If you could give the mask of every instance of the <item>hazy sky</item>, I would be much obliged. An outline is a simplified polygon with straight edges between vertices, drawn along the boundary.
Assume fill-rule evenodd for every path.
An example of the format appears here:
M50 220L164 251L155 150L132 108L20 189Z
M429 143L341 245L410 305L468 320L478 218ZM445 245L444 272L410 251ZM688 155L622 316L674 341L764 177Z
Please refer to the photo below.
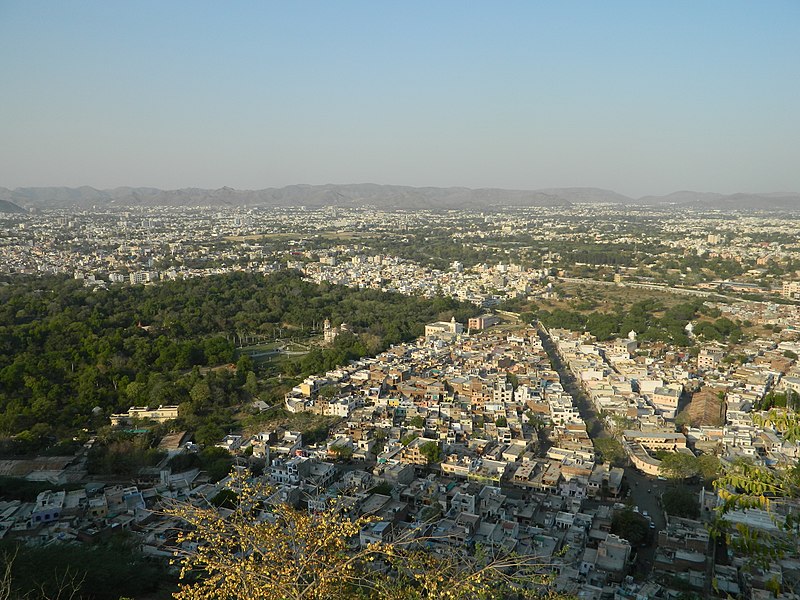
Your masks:
M598 186L635 196L686 189L726 192L800 191L800 1L589 1L507 2L338 0L261 2L0 0L0 186L118 186L263 188L298 183L375 183L532 189L559 186Z

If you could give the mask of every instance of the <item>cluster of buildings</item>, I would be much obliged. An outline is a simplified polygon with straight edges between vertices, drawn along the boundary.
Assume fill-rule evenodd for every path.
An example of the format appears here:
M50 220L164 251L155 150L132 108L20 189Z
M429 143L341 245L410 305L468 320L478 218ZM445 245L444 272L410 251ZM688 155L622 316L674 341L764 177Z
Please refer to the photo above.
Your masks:
M549 336L562 360L611 427L617 427L633 466L646 473L657 475L657 451L693 453L719 433L723 458L746 447L744 432L749 431L753 457L765 464L789 447L780 433L747 421L745 399L799 378L790 360L786 372L759 380L779 356L777 348L762 352L764 370L738 365L723 373L721 361L699 367L700 357L671 357L667 352L653 360L632 337L601 344L578 332L492 325L477 332L465 332L463 325L453 321L431 324L422 338L303 381L285 396L285 409L340 418L323 442L307 443L300 432L277 428L250 435L229 435L216 444L236 457L238 468L260 463L271 494L265 504L286 503L315 512L336 504L348 516L370 514L378 519L360 532L359 544L419 538L442 553L478 544L536 557L554 577L554 588L586 598L668 598L675 581L698 592L709 591L712 579L720 591L757 598L776 576L788 582L794 575L794 556L775 563L769 572L752 571L744 558L730 549L728 560L713 561L706 523L718 501L714 493L702 492L700 521L670 517L658 529L649 515L651 540L658 540L651 566L656 578L634 580L634 559L640 550L611 528L616 514L631 510L626 470L600 462L580 410L545 351L541 335ZM24 537L35 543L94 540L122 528L139 535L144 551L156 557L169 556L179 522L165 517L158 507L163 499L204 503L225 488L226 480L213 484L197 469L174 474L165 463L140 473L135 485L111 486L91 484L76 490L43 492L34 503L0 501L0 537ZM675 390L687 389L705 373L728 377L728 415L723 426L675 429ZM731 518L777 535L776 523L757 510L735 512ZM162 443L169 457L198 449L181 433ZM146 417L138 408L117 416L120 422ZM168 419L174 407L158 407L150 418Z
M0 461L0 472L6 476L17 476L28 480L59 485L60 489L41 491L33 502L14 500L0 500L0 539L19 539L31 544L44 545L55 543L88 543L100 541L123 531L138 534L144 553L164 560L171 555L164 544L171 534L167 533L168 528L177 525L164 523L160 502L167 498L174 498L180 495L177 490L197 489L208 478L196 468L180 473L173 473L167 468L145 468L138 473L135 480L124 484L95 482L88 477L86 467L86 454L95 442L93 438L73 457L41 457L34 459ZM162 464L188 447L198 448L188 442L189 436L184 432L166 435L158 447L168 453ZM208 486L205 491L212 493L216 486Z
M605 428L619 438L633 467L653 477L663 475L659 458L664 453L683 453L693 457L703 454L717 455L724 467L743 460L762 468L784 470L794 468L800 458L800 442L792 428L796 418L793 408L784 402L771 411L764 403L775 393L782 399L800 391L800 368L795 360L799 347L794 330L753 338L736 348L738 360L728 360L731 352L723 346L705 345L696 354L663 348L656 354L650 346L641 351L634 336L599 344L587 333L553 329L549 333L561 358L604 423ZM707 528L722 500L715 494L701 489L699 501L701 509L700 521L667 517L666 528L660 531L653 569L657 574L684 573L686 582L696 590L708 590L712 580L719 591L737 597L767 597L771 588L790 580L798 582L798 554L792 551L766 569L753 568L748 554L733 549L742 531L733 531L726 556L715 562ZM734 524L742 524L764 536L785 536L780 527L786 514L800 507L795 501L789 501L771 514L756 508L729 512L725 519ZM676 419L680 409L686 417Z
M392 507L394 518L382 520L361 535L365 542L409 535L409 530L441 538L446 545L497 544L523 554L534 554L556 571L558 588L598 598L624 583L631 567L632 546L626 540L610 532L614 512L622 509L624 469L598 463L588 431L571 396L565 392L534 328L511 330L490 329L470 336L452 322L431 324L418 342L397 346L382 354L304 381L285 396L287 410L342 416L343 422L331 432L327 444L285 461L290 464L336 457L346 448L346 455L375 465L370 471L347 473L346 486L353 480L388 483L392 492L379 500ZM425 446L438 448L439 459L432 466ZM418 526L432 515L438 516L431 530ZM342 487L334 487L329 496L341 498ZM273 468L284 463L275 458Z
M325 282L361 288L370 288L406 294L416 294L426 296L445 295L486 307L494 306L506 299L546 293L549 269L527 269L517 264L477 265L468 269L457 261L453 262L449 270L445 271L424 266L397 257L378 254L359 253L350 247L336 247L313 254L319 260L311 262L295 262L289 265L302 270L308 279L317 283Z
M790 268L800 257L800 252L784 240L792 234L793 221L752 214L733 219L714 213L689 211L679 215L662 208L577 205L560 209L562 214L554 215L551 207L509 207L486 213L381 210L376 208L232 207L97 207L92 210L35 210L29 213L0 215L0 264L6 273L70 273L90 287L114 283L142 284L160 280L203 276L241 270L267 273L285 264L287 258L307 269L310 279L414 293L443 293L487 307L503 299L548 294L548 276L559 272L584 273L605 281L614 272L619 283L660 284L658 272L671 281L715 290L720 287L740 292L778 293L789 299L798 296L800 273ZM449 239L469 250L493 256L492 265L453 263L449 270L432 269L388 254L380 240L409 244L426 235ZM739 264L731 278L721 278L696 267L674 267L691 256L702 261L726 261ZM633 265L625 260L608 263L608 255L628 251L632 245L640 255ZM569 259L573 244L594 248L595 257ZM351 231L354 241L344 247L338 234ZM372 250L356 242L361 237L374 246Z
M768 410L754 410L770 391L784 394L792 390L800 391L797 363L786 355L800 349L796 341L761 338L744 343L739 350L743 362L726 360L728 353L723 346L707 345L700 348L696 356L683 352L667 350L655 357L649 352L633 354L638 347L634 336L608 343L597 343L588 334L563 330L551 330L551 334L561 357L574 375L609 430L621 429L634 430L639 433L625 432L624 440L630 443L631 457L638 468L652 475L658 475L659 461L651 458L646 464L637 464L642 454L639 445L653 452L666 449L688 452L687 444L699 451L714 453L731 462L739 458L761 460L762 464L786 466L786 458L795 459L799 449L796 443L755 425L768 419ZM679 432L675 427L679 408L688 408L684 419L678 419ZM657 442L658 437L669 441Z
M490 307L507 298L525 296L539 289L550 269L528 269L515 265L480 265L467 271L457 260L447 272L429 268L397 257L366 253L361 245L327 247L318 233L341 227L391 236L426 222L425 215L375 210L318 209L230 210L191 208L152 207L82 211L77 214L62 210L8 215L0 219L0 263L6 273L67 273L91 287L105 287L111 284L143 284L241 271L268 273L287 266L305 271L309 279L359 287L374 287L402 293L445 294ZM458 216L428 215L448 226L460 229Z
M374 514L379 519L361 532L359 544L421 537L444 551L480 544L538 557L553 575L555 588L589 599L643 599L676 597L678 588L736 597L765 598L776 584L787 590L800 580L800 563L792 552L765 568L756 568L730 544L720 557L706 527L720 498L702 490L699 520L669 517L649 534L658 542L650 566L657 577L633 581L633 560L640 549L611 530L615 515L632 509L625 470L600 461L580 407L545 351L541 335L553 342L560 362L573 377L607 431L620 440L631 466L651 477L659 476L662 453L714 454L726 465L742 459L767 468L782 469L798 464L800 445L791 427L794 410L772 413L764 404L770 394L800 395L799 306L755 301L714 305L726 317L768 329L731 349L713 344L700 345L698 351L639 343L635 334L601 344L584 332L500 326L498 316L486 313L463 324L451 320L426 325L425 337L303 381L284 396L284 409L339 419L324 442L308 443L300 432L276 429L225 437L216 445L236 456L237 467L263 465L262 479L273 490L266 504L287 503L316 512L336 499L348 515ZM596 246L660 242L680 256L698 256L756 264L751 280L766 281L769 265L796 259L795 251L769 237L785 234L786 224L763 216L737 220L684 217L676 223L633 212L643 229L638 233L602 220L620 209L575 207L572 221L559 221L542 208L475 215L388 212L370 209L261 210L156 209L11 215L0 220L0 262L9 273L72 273L87 285L136 284L239 270L266 272L284 267L299 268L308 280L411 294L446 294L487 308L507 299L552 296L550 277L559 253L549 252L536 269L522 251L504 263L466 266L456 261L445 271L355 245L334 245L314 237L335 228L392 236L436 222L456 239L484 250L492 240L513 242L521 231L540 242L590 242ZM223 491L227 481L213 483L198 469L173 474L165 462L141 473L130 485L89 484L80 489L42 492L35 502L0 501L0 537L20 537L35 543L95 540L124 528L137 534L146 553L167 558L179 523L163 516L159 503L165 499L201 503ZM177 417L177 406L163 406L113 415L112 424L165 422ZM731 512L729 518L769 536L780 536L779 521L759 509ZM28 473L29 478L75 484L80 468L67 459ZM180 433L163 442L169 457L198 450ZM789 299L800 292L793 272L778 290ZM348 328L324 326L326 344ZM14 465L0 461L0 472L13 475ZM650 265L671 257L665 250Z
M477 335L435 331L414 343L397 346L380 355L304 381L287 395L286 408L341 416L341 422L323 443L305 444L302 434L277 428L250 436L226 436L218 445L246 461L263 461L263 477L273 491L266 504L285 502L314 511L327 507L333 498L350 515L370 514L380 518L361 532L360 544L420 536L444 551L479 543L539 558L546 573L556 569L561 589L587 588L599 598L602 591L623 582L629 572L632 549L627 541L609 532L615 502L622 494L623 470L595 463L592 443L570 397L564 391L535 330L528 328L511 332L491 328ZM135 486L88 485L72 492L43 492L34 503L0 502L0 535L24 537L35 543L94 539L123 528L139 535L146 552L154 556L168 556L178 523L161 515L158 502L165 498L191 502L213 498L226 483L211 484L197 469L173 474L165 464L141 473ZM165 444L170 456L192 450L180 433ZM362 461L343 466L334 460L345 455ZM173 407L159 407L158 419ZM119 418L142 418L129 412Z
M550 335L561 359L574 376L602 419L606 428L617 433L624 431L623 439L632 463L642 471L650 475L658 475L660 462L649 455L648 450L654 452L659 450L682 451L686 447L684 434L675 432L674 422L685 384L689 379L688 365L675 354L661 358L654 358L647 355L635 356L638 345L634 331L627 338L599 344L588 334L566 330L551 329Z

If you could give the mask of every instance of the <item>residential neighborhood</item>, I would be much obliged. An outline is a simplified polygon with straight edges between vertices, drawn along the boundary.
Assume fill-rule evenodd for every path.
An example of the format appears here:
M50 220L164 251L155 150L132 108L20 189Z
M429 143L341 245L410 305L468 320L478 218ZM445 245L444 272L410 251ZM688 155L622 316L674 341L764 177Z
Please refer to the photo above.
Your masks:
M491 318L492 324L472 333L456 323L432 323L416 342L397 345L382 353L304 380L285 395L285 411L337 417L338 423L323 442L306 443L299 432L276 429L250 436L228 435L216 445L230 453L242 470L258 460L264 465L261 479L273 491L268 503L286 502L310 511L324 510L334 498L352 515L371 514L380 519L361 533L361 544L417 535L442 546L494 545L541 560L543 571L555 574L554 589L584 598L666 598L681 590L764 598L772 579L793 578L799 558L792 552L765 571L753 568L731 542L724 551L709 538L708 527L722 498L713 490L694 483L691 488L701 509L695 520L666 514L658 498L669 489L658 455L713 453L724 464L745 456L767 466L797 462L800 445L761 421L752 404L771 390L788 388L796 377L793 361L783 361L779 346L760 343L750 363L721 370L706 363L713 350L695 356L653 351L652 344L638 342L635 335L601 344L585 333L522 323L511 317ZM227 478L213 484L199 469L174 473L168 468L153 468L129 484L88 483L66 492L41 492L35 502L0 502L0 535L45 543L51 540L93 540L120 529L135 533L148 556L170 557L179 523L164 517L161 507L165 501L208 502L225 489ZM709 386L724 391L724 423L675 428L676 413L688 391ZM39 481L84 483L81 455L60 462L4 461L0 466ZM773 536L782 535L773 515L752 509L731 513L734 521ZM594 439L599 435L616 438L626 454L615 462L598 455ZM120 424L170 418L172 406L145 413L135 408L117 417ZM170 457L199 450L180 432L161 442ZM645 536L632 542L620 530L620 514L643 519ZM580 385L579 399L567 392L564 376ZM584 417L600 421L601 431L592 431Z

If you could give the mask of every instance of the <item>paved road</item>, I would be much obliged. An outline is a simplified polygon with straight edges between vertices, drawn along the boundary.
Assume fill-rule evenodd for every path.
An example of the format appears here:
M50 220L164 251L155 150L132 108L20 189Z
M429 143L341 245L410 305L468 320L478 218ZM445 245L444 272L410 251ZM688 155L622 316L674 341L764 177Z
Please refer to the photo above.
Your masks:
M650 545L637 550L637 560L640 572L645 575L651 571L657 543L657 532L666 527L666 520L660 505L660 496L667 488L669 483L644 474L632 467L625 467L625 480L631 492L630 501L642 513L647 512L655 527ZM592 402L583 391L574 376L559 357L552 339L539 327L539 334L554 369L558 372L563 387L575 400L581 416L587 425L588 432L591 438L606 437L611 436L605 429Z
M656 528L651 530L653 535L649 545L637 549L637 564L636 569L641 576L645 576L650 573L653 565L655 553L657 548L658 532L666 527L665 515L660 505L661 494L672 484L643 474L632 468L626 468L626 478L631 492L630 501L643 515L645 511Z
M604 428L602 421L598 417L596 410L589 397L585 394L574 376L561 359L551 338L540 326L537 330L553 367L558 373L564 390L575 400L581 417L587 425L588 434L591 438L606 437L610 435Z
M665 518L662 510L659 504L661 495L668 487L668 482L659 480L643 474L633 468L627 468L625 473L631 493L631 500L634 506L638 506L640 512L647 512L654 522L657 531L663 529L666 524Z

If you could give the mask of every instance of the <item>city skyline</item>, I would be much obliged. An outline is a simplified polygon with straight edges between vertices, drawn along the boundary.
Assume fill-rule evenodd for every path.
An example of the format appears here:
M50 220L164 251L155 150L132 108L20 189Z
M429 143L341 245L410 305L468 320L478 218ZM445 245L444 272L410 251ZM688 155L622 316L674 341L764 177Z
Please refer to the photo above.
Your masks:
M792 161L800 124L795 109L800 92L796 60L800 43L793 34L800 12L796 3L672 3L661 5L630 3L549 5L514 3L495 8L448 3L377 6L355 2L216 6L210 3L114 5L90 2L68 8L54 3L9 3L0 8L0 65L6 92L0 100L0 125L5 141L0 152L0 186L136 187L261 189L288 185L365 182L413 186L524 189L596 186L633 197L687 190L727 193L799 191L800 176Z

